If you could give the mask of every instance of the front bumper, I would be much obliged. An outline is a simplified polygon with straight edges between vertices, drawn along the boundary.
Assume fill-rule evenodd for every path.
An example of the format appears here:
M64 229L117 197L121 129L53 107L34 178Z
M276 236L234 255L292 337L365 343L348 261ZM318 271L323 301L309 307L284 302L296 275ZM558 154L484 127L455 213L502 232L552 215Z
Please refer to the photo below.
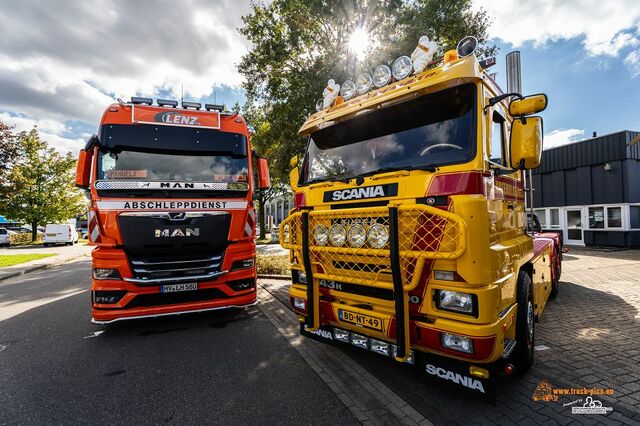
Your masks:
M164 316L186 314L206 312L219 310L234 309L241 309L257 305L257 300L253 302L245 305L232 305L208 308L202 309L188 310L176 312L171 312L151 314L146 314L134 316L119 317L114 319L108 320L101 320L94 318L91 319L91 322L95 324L109 324L120 321L126 320L130 320L150 318L155 318Z
M486 324L467 323L447 318L430 317L429 322L411 317L409 321L409 336L410 348L416 351L438 355L449 358L484 364L489 364L502 359L508 332L515 322L517 305L513 305L510 309L506 310L495 322ZM331 326L336 327L377 339L396 344L396 317L392 309L363 309L346 302L319 300L319 314L321 327ZM473 340L474 352L469 354L444 348L441 342L441 333L448 333L468 337ZM383 325L381 331L363 327L340 320L339 310L344 310L358 314L366 315L381 319ZM304 300L306 305L306 290L292 285L290 292L291 304L303 322L306 318L308 312L294 307L293 298Z
M255 266L243 268L234 265L238 261L255 257L255 245L247 243L238 243L228 246L220 265L220 272L209 276L193 276L186 279L182 277L176 279L144 280L134 280L128 257L123 250L98 248L92 252L93 268L106 268L117 269L122 278L114 280L100 280L92 279L92 323L110 323L118 320L141 318L251 306L256 303L256 282L257 278ZM161 293L162 284L197 283L197 290Z

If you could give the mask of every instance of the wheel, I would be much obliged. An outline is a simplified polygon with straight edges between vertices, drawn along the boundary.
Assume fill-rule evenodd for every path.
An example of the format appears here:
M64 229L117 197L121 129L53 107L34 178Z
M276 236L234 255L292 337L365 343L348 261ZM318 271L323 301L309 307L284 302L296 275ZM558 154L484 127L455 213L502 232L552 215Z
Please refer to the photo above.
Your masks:
M516 337L516 346L511 356L511 361L515 367L516 371L521 374L525 373L533 365L534 357L535 328L534 311L533 288L531 277L526 271L520 270L517 283L517 300Z

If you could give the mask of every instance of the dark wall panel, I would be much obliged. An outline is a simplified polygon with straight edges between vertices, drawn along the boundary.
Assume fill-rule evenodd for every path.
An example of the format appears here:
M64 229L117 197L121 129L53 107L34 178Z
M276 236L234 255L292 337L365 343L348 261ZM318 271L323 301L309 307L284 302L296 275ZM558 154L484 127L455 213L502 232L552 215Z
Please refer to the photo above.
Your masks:
M565 170L564 173L565 179L564 196L566 204L564 205L576 205L580 204L579 199L580 198L578 194L580 190L580 186L578 180L578 175L576 169L571 169L569 170Z
M604 164L600 164L591 166L591 181L594 204L609 203L618 203L623 201L622 161L610 161L607 163L611 166L611 170L607 171L604 168Z
M624 160L622 165L624 188L624 202L635 203L640 202L640 160L632 159Z
M592 188L591 184L590 167L580 167L576 169L577 175L578 188L577 197L578 204L587 205L592 203Z
M565 175L564 171L557 171L552 173L552 188L551 186L552 194L551 206L562 206L565 201Z
M536 174L532 176L533 180L534 196L534 207L546 207L543 201L543 193L545 188L543 188L541 175Z

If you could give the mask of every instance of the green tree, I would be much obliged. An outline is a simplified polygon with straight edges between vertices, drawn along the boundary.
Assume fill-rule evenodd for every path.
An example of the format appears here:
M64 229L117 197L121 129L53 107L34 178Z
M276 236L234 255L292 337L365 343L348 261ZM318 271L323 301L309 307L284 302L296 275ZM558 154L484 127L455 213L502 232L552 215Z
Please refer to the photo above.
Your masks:
M21 156L13 165L9 174L7 195L5 200L4 209L7 216L15 219L22 220L31 225L32 229L32 241L36 239L38 225L44 225L49 222L64 221L84 211L84 205L82 193L74 187L74 178L76 161L70 152L63 156L41 139L36 128L30 131L20 133L18 140Z
M14 133L12 132L13 128L0 121L0 200L2 200L4 191L9 182L7 181L11 165L14 164L19 154L19 144L17 143L17 139Z
M474 35L480 41L480 56L494 55L498 49L487 44L490 19L484 11L475 12L471 11L471 0L376 0L363 1L349 0L328 1L312 0L274 0L268 4L254 3L250 14L243 17L243 26L238 30L251 42L252 48L242 59L237 69L246 78L243 84L247 98L243 113L248 122L263 131L257 132L253 139L256 149L271 160L272 176L286 183L290 157L304 151L306 142L296 134L298 130L308 116L315 111L314 107L328 79L332 78L340 83L364 71L370 72L381 63L390 63L400 55L410 55L421 35L425 34L439 41L442 51L454 48L459 40L466 35ZM371 41L363 56L349 50L349 38L357 30L365 32Z

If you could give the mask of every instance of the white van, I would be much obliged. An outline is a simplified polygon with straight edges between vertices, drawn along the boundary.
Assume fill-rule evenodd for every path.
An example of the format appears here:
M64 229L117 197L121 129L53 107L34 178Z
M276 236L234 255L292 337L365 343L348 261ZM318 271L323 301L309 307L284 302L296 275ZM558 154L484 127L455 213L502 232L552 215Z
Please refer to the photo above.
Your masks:
M63 244L72 245L78 242L79 235L73 224L46 224L43 240L43 244L45 247L57 244Z
M0 247L6 246L7 248L10 244L9 237L9 231L8 231L4 228L0 228Z

